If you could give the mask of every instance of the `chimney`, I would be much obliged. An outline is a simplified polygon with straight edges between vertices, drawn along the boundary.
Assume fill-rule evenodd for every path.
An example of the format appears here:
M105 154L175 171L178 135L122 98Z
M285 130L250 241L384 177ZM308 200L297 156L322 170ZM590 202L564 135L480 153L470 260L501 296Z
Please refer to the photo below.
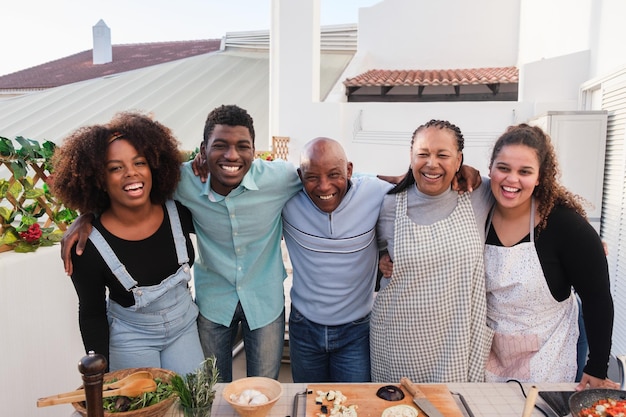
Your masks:
M93 36L93 64L95 65L104 64L112 62L112 55L111 34L109 28L102 19L92 28Z

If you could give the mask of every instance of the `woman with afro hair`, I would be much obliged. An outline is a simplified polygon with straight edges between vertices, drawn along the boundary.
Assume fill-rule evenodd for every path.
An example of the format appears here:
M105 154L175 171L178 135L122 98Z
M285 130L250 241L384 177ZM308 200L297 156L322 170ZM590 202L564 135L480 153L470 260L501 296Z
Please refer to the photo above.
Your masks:
M176 140L169 128L140 113L124 112L116 115L109 123L79 128L67 137L56 151L53 159L54 173L53 193L68 206L83 213L93 213L92 230L82 256L77 256L73 250L71 277L79 299L79 322L85 350L102 354L107 358L110 370L137 367L153 367L169 369L183 375L195 371L204 359L196 325L198 311L189 288L190 270L195 254L189 234L193 232L192 216L185 207L171 199L180 177L181 154Z

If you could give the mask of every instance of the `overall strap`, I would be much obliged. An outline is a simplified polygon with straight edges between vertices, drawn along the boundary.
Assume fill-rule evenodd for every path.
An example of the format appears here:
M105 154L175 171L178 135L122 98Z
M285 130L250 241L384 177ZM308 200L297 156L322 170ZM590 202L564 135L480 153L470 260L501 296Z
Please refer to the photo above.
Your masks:
M185 237L183 233L178 211L174 200L167 200L165 204L169 217L171 229L174 240L178 260L179 266L188 263L189 259Z
M110 246L99 231L94 227L91 232L89 238L97 249L112 272L127 291L131 291L132 288L136 287L138 283L130 275L123 264L120 261Z

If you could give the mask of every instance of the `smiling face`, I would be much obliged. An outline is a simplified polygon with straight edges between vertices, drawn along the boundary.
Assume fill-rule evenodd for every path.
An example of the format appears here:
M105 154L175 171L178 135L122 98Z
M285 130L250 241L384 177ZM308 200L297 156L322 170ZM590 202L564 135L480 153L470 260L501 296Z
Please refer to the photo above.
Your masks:
M452 181L462 162L462 153L458 148L458 142L454 133L448 129L434 126L421 130L416 135L411 150L411 168L418 189L425 194L433 196L441 194L450 188Z
M230 191L239 186L245 175L249 170L252 164L254 157L254 144L248 128L243 126L232 126L217 124L206 142L203 142L201 150L206 156L210 174L210 183L212 190L221 195L228 195Z
M118 206L136 207L150 202L150 194L152 187L152 174L146 158L138 153L134 146L124 139L117 139L110 143L107 149L106 160L105 186L111 202L111 206Z
M317 138L307 145L302 155L300 167L298 172L306 192L315 205L324 212L331 213L338 207L348 190L348 186L352 173L352 163L348 162L344 150L338 142L325 138Z
M531 198L535 188L539 183L539 174L540 170L539 163L536 151L529 146L518 144L503 146L493 160L490 169L491 189L499 207L509 209L513 209L518 208L524 210L530 208Z

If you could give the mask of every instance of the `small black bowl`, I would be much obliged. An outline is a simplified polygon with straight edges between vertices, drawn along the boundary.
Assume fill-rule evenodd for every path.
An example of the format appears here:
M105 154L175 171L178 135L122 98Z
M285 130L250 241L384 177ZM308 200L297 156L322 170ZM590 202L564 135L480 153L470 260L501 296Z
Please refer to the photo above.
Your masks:
M403 399L405 395L403 391L399 387L391 385L387 385L379 388L376 394L378 397L387 401L399 401Z

